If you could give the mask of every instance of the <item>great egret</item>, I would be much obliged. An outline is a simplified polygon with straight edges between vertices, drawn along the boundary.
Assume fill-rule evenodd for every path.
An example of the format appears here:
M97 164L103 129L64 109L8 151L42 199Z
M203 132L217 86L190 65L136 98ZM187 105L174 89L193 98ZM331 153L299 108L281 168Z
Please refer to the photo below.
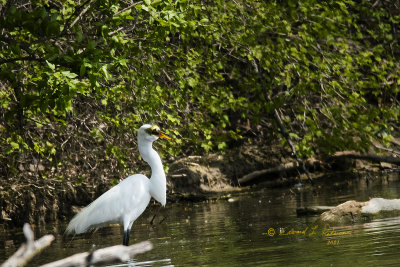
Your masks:
M83 233L90 229L102 227L112 223L119 223L123 225L124 232L123 245L129 246L129 235L133 222L143 213L152 197L164 207L166 203L166 178L161 160L158 154L152 147L152 143L159 138L170 139L166 134L162 132L158 126L154 125L144 124L138 131L138 146L141 157L150 165L152 174L150 179L141 174L136 174L128 177L112 188L103 194L77 214L71 221L66 230L66 234L78 234Z

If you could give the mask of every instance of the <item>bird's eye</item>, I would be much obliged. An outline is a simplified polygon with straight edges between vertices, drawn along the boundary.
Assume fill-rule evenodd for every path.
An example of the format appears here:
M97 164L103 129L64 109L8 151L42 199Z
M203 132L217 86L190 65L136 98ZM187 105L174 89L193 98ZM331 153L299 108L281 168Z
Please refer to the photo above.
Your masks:
M158 126L154 125L151 127L151 134L156 135L158 135L160 131L160 128Z
M161 130L160 129L157 125L153 125L152 127L145 129L146 133L148 133L150 135L154 135L158 136Z

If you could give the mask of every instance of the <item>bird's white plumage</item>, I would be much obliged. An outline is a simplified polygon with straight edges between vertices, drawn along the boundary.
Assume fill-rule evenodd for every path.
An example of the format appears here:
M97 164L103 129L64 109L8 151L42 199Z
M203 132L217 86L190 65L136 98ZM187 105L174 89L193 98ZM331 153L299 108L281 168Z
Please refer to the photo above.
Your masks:
M102 195L76 215L71 221L66 229L66 233L75 234L83 233L90 229L97 228L113 223L118 223L125 225L123 220L128 220L129 225L130 220L135 221L146 208L150 200L149 188L150 182L146 176L140 174L136 174L128 177ZM124 201L120 201L121 196L128 196Z
M160 131L158 127L146 124L138 130L138 143L139 151L142 157L150 166L152 170L152 174L150 179L141 174L136 174L128 177L102 195L76 215L69 224L66 230L66 234L79 234L85 232L90 229L97 228L113 223L121 223L127 236L124 235L124 244L129 242L129 231L134 221L143 213L152 197L164 206L166 203L166 179L161 160L158 154L152 147L152 143L160 137L169 139L170 138Z

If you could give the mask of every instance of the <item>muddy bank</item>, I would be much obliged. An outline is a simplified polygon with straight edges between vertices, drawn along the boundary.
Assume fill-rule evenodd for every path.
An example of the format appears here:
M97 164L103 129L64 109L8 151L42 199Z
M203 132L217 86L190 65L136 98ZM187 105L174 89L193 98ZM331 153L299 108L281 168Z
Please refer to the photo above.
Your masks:
M190 201L200 201L205 199L222 197L229 192L239 190L245 186L253 184L264 183L268 186L285 186L298 183L300 178L306 183L306 178L297 167L292 166L296 161L290 156L290 151L283 149L280 145L270 146L245 145L228 151L223 154L211 154L200 156L192 156L171 160L164 160L165 165L168 166L167 179L168 185L167 202ZM99 179L88 182L77 183L67 179L61 180L47 178L31 180L22 178L18 181L5 181L0 187L0 205L1 209L0 222L4 227L13 226L21 226L26 222L33 224L44 224L49 221L60 220L66 221L70 220L80 207L85 206L112 187L112 181L105 179ZM378 171L387 168L395 168L395 165L383 163L372 163L352 158L340 157L335 159L311 160L306 166L314 178L321 177L323 173L337 170L362 169L372 171ZM242 177L260 170L270 170L274 168L278 171L272 171L243 184L239 183ZM149 175L149 167L143 172ZM290 164L291 168L284 168Z
M85 206L113 186L114 181L101 177L81 182L74 181L73 173L77 175L77 170L71 170L72 174L63 179L42 178L31 170L14 180L4 180L0 186L0 223L6 226L21 226L26 222L33 224L44 224L49 221L60 220L69 221L79 208ZM169 169L167 173L168 188L167 201L172 202L185 200L196 201L204 200L216 192L225 192L238 189L237 178L251 171L270 166L279 162L276 156L272 156L278 151L265 147L260 148L254 147L248 147L244 149L234 149L223 155L211 154L204 156L191 156L173 160L164 159L164 163ZM142 169L144 174L150 176L150 168L142 163L137 169Z

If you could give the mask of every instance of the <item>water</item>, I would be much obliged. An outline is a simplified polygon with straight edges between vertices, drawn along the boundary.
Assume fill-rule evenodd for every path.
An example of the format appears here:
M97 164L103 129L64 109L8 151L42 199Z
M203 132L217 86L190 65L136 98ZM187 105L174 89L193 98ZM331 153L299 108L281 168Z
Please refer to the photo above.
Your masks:
M131 244L150 239L154 247L152 251L137 256L129 262L113 266L349 266L400 266L400 217L377 219L370 222L337 227L326 225L317 225L315 216L297 217L296 208L301 206L324 205L336 205L351 199L365 201L372 197L399 198L400 192L400 179L398 173L376 178L368 175L368 185L364 175L358 176L347 174L341 174L329 177L316 183L317 190L289 188L269 188L258 186L240 193L236 193L225 199L196 203L168 204L166 208L161 208L152 225L148 224L158 207L152 206L134 224L131 237ZM34 258L29 266L36 266L66 257L75 253L122 243L121 229L117 226L108 227L87 235L63 239L62 234L66 224L48 224L45 228L35 228L36 237L49 233L57 235L53 245ZM13 229L0 235L0 263L17 249L24 238L20 229Z

